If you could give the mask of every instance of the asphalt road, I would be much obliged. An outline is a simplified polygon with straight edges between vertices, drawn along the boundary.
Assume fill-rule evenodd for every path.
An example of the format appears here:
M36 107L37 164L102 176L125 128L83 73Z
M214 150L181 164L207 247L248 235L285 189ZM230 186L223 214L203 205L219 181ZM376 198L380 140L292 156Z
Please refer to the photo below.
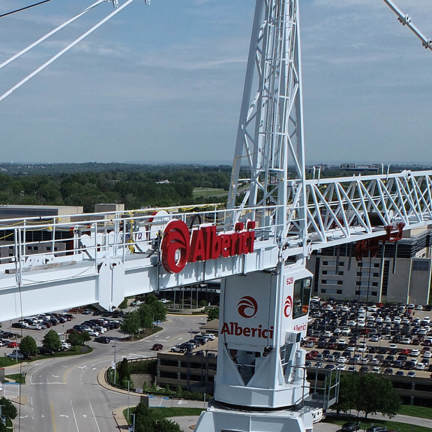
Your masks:
M137 342L117 342L107 345L90 343L96 349L91 353L83 356L62 358L40 361L23 366L23 373L27 373L26 384L21 387L21 397L25 402L15 423L16 432L107 432L116 430L112 412L115 408L139 402L137 398L103 389L97 382L97 375L102 368L112 365L115 350L117 362L123 357L133 358L142 357L150 357L156 355L150 349L154 343L161 343L167 348L192 337L190 331L197 331L200 324L204 323L205 318L197 316L169 316L163 331ZM8 386L7 391L18 391L18 386ZM17 368L13 369L8 368L7 374L18 372Z

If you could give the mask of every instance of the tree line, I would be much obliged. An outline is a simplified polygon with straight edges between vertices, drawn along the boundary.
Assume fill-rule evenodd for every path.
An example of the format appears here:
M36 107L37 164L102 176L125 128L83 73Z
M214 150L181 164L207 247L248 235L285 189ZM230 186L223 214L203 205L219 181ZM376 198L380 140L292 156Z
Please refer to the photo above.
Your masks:
M166 206L187 204L212 201L220 201L220 198L193 198L193 191L194 187L220 188L228 191L231 168L227 166L208 167L200 166L144 166L134 169L112 169L77 172L64 172L48 174L0 174L0 182L2 186L0 193L0 204L29 204L83 206L86 212L93 211L96 203L110 202L115 203L124 203L127 209L155 206Z

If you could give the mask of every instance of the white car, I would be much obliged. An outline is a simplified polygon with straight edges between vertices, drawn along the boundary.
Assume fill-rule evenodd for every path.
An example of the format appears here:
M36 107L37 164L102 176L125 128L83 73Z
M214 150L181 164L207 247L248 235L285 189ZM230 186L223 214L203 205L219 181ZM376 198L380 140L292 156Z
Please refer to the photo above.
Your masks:
M86 332L91 336L92 336L96 337L99 336L100 333L94 330L91 330Z
M337 362L343 364L347 362L349 360L345 357L341 356L337 359Z
M410 353L408 354L412 357L416 357L419 356L420 352L418 349L412 349Z
M426 351L423 353L423 357L426 359L428 359L432 358L432 353L430 351Z
M371 336L370 341L373 342L379 342L380 339L379 336L378 336L374 335L376 336Z
M425 370L425 365L422 363L417 363L415 367L418 370Z
M419 311L423 310L423 306L421 305L416 305L415 309L417 310L421 310Z
M403 337L403 339L402 337L400 343L405 344L411 344L411 339L407 337Z
M414 309L415 307L415 305L413 304L408 304L407 307L407 309Z
M393 320L393 322L397 324L401 324L401 320L402 321L400 317L396 316Z
M380 324L384 322L384 319L380 316L379 315L376 319L376 323Z

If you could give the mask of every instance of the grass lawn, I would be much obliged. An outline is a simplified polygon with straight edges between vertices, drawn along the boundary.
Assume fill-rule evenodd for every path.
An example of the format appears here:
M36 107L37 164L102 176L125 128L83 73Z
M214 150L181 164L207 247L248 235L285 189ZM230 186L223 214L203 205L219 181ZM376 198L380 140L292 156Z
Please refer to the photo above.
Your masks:
M432 419L432 408L422 406L406 405L401 405L401 407L399 411L399 414L411 416L424 418L428 419Z
M390 421L369 420L367 421L361 421L360 424L361 430L365 430L373 425L382 426L386 426L387 429L392 430L399 432L430 432L431 430L430 428L413 425L409 424ZM348 422L357 420L356 418L352 418L338 419L328 418L325 422L341 425Z
M204 409L198 408L192 408L172 407L167 408L151 408L152 413L154 413L156 417L160 418L164 418L186 416L199 416ZM132 419L128 417L128 410L126 409L122 412L128 422L130 425ZM130 408L129 412L131 415L134 411L134 408Z
M5 367L10 366L16 364L16 361L7 357L0 357L0 367Z
M15 361L17 360L6 357L0 357L0 367L5 367L15 365L22 362L31 362L43 359L46 359L56 357L64 357L68 356L86 354L92 352L93 350L90 346L85 345L83 346L72 347L71 350L58 352L51 355L40 355L33 357L29 359L21 360Z
M193 189L192 196L193 198L206 197L222 197L227 196L228 192L221 188L210 188L200 187L196 187Z
M25 384L25 375L19 373L17 374L6 375L5 378L7 378L13 380L17 383L21 384Z

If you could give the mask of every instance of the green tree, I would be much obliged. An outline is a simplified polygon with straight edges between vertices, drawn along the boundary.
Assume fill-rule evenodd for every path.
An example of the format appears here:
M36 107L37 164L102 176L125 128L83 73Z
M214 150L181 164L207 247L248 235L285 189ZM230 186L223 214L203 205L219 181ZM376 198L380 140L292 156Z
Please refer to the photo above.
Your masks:
M15 406L14 406L12 402L4 397L3 396L0 400L0 404L2 407L2 415L12 420L16 418L17 414L17 410Z
M118 307L120 308L118 309L126 309L128 307L128 303L127 298L124 298L123 300Z
M49 330L43 339L43 347L47 349L48 350L53 351L55 352L60 350L61 348L61 343L60 338L56 331L52 330Z
M352 409L356 406L360 382L360 376L356 374L346 373L341 374L340 387L338 402L336 408L338 415L340 411L346 412Z
M20 345L20 350L25 357L28 358L36 355L37 353L37 346L36 342L34 338L30 336L26 336L22 338Z
M6 429L8 428L0 421L0 432L10 432L10 429Z
M165 419L155 420L155 432L181 432L181 430L178 424L171 420Z
M118 364L117 369L120 383L121 382L125 380L127 381L128 379L130 382L130 373L129 364L127 358L123 358L123 360Z
M397 393L393 388L391 381L386 377L375 374L365 374L360 376L357 394L356 409L365 413L365 418L367 418L369 414L375 414L380 413L390 417L395 415L399 409L400 403L399 397Z
M165 305L158 300L158 301L152 304L151 306L153 314L153 320L156 321L165 321L166 319L166 309Z
M133 311L126 314L121 325L121 330L126 333L132 336L136 336L139 332L141 327L140 316L140 315L137 311Z
M219 308L217 307L210 307L206 309L206 312L208 316L208 321L209 321L220 318L219 317Z
M138 311L140 322L141 329L142 328L152 328L154 319L154 315L153 310L151 305L147 304L143 304L139 306Z
M84 345L85 342L91 340L91 339L90 335L86 332L79 332L74 330L69 334L68 338L68 342L73 346L79 346Z

